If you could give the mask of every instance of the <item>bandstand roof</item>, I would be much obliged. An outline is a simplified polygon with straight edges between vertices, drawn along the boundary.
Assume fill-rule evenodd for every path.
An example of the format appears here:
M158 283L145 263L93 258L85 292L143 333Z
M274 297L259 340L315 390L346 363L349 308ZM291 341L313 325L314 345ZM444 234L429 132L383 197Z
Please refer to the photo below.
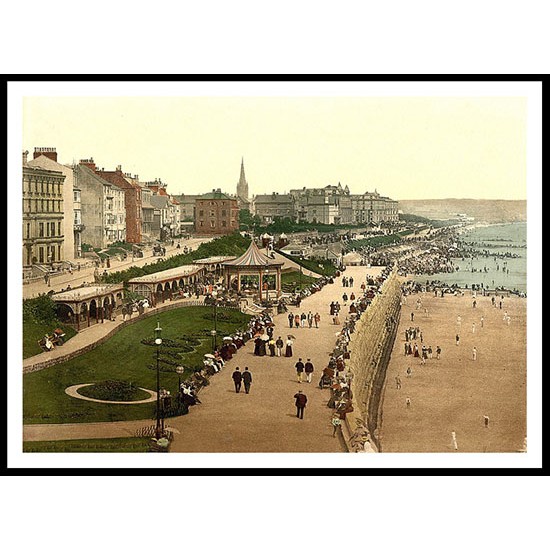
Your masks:
M128 283L159 283L193 275L203 270L204 266L192 265L185 265L138 277L129 280Z
M285 262L270 259L264 254L260 252L259 248L253 240L246 252L239 257L233 260L225 262L221 265L229 267L244 267L242 268L251 267L258 267L281 266Z
M50 297L57 302L79 302L84 301L98 297L102 297L118 291L123 290L123 283L118 284L95 285L84 287L80 287L66 291L54 294Z

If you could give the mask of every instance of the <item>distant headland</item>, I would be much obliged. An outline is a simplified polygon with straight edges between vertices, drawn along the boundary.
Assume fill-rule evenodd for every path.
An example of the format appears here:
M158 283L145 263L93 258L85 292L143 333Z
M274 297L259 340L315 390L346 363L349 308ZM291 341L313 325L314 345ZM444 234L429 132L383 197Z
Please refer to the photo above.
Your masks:
M430 200L399 200L399 209L405 214L411 214L432 219L452 219L462 215L472 218L477 222L497 223L516 222L527 222L527 200L498 200L476 199L432 199Z

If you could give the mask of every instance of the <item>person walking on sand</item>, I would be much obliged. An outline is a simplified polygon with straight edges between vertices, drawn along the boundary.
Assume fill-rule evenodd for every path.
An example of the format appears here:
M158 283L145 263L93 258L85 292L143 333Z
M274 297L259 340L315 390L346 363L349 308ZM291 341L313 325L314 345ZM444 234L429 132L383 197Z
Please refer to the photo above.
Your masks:
M320 319L321 319L320 315L317 311L314 316L315 328L319 328Z
M406 371L407 377L410 378L412 374L412 370L410 366L409 366Z
M477 358L477 350L475 346L474 346L472 350L472 358L475 362Z
M295 365L295 367L297 374L298 383L302 383L302 375L304 371L305 366L302 360L302 358L299 358Z
M305 328L306 324L307 316L305 312L302 312L300 318L300 323L302 328Z
M295 321L295 327L298 328L300 327L300 315L297 313L295 316L294 323Z
M458 451L458 446L456 436L455 430L451 432L452 442L453 446L455 451Z
M297 412L296 416L301 419L303 419L304 411L305 408L307 403L307 395L303 394L301 390L299 390L294 396L295 400L295 404L297 411Z
M276 355L277 357L281 357L282 353L282 348L284 347L284 343L281 337L282 336L279 336L275 343L276 351Z
M242 374L239 369L239 367L236 367L235 371L233 372L232 377L234 382L235 388L236 393L239 393L240 391L242 380Z
M401 380L398 374L395 378L396 384L396 389L399 390L401 389Z
M439 360L441 355L441 350L440 346L437 346L436 350L436 354L437 360Z
M409 409L411 404L411 400L410 397L406 397L406 405L407 409Z
M285 357L292 357L292 352L293 340L291 336L288 336L287 341L286 339Z
M460 337L457 333L455 337L457 347L459 345Z
M311 328L312 328L314 317L311 311L309 311L307 315L307 319L308 327Z
M475 333L476 328L476 324L474 321L472 324L472 333Z
M485 327L484 326L484 318L485 317L481 316L480 323L481 328Z
M485 428L488 428L489 426L489 416L485 415L484 416L484 424Z
M305 364L304 369L306 376L306 381L311 384L312 375L314 371L314 367L312 363L310 358L308 358Z
M293 328L294 320L294 316L292 312L289 312L288 317L289 324L289 328Z
M411 312L410 317L411 321L414 321L414 312Z
M252 376L250 372L246 366L245 369L243 373L242 374L242 379L245 389L245 394L249 394L252 381Z

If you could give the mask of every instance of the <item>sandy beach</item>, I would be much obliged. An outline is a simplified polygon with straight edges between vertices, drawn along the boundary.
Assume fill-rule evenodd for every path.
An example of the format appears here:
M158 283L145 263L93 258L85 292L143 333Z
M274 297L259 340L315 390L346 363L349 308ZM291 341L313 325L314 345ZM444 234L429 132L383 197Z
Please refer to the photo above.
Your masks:
M522 449L526 435L526 298L504 297L501 310L497 296L496 307L492 307L491 298L477 295L475 309L471 292L466 291L464 296L434 297L433 292L408 295L403 305L398 333L389 365L383 398L380 437L382 452L516 452ZM423 366L420 359L404 354L405 330L410 327L418 327L422 333L424 345L432 345L433 355ZM438 344L442 349L441 358L437 361L435 351ZM401 388L397 389L396 375L400 377ZM509 323L503 319L506 311L510 317ZM409 378L406 372L410 365L412 372ZM457 333L460 337L458 347L455 342ZM422 302L416 310L419 296ZM419 349L423 345L417 337ZM490 417L485 427L485 416ZM474 361L473 347L477 349Z

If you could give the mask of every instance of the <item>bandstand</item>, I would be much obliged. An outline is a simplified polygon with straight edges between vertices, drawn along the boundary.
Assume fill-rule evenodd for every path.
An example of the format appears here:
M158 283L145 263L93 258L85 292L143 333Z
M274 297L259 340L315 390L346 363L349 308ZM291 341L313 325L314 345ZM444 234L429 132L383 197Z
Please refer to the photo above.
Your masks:
M246 252L238 258L223 263L225 284L227 288L235 291L241 294L258 294L260 300L268 299L274 295L279 298L281 294L281 270L284 262L271 259L261 252L253 240Z

